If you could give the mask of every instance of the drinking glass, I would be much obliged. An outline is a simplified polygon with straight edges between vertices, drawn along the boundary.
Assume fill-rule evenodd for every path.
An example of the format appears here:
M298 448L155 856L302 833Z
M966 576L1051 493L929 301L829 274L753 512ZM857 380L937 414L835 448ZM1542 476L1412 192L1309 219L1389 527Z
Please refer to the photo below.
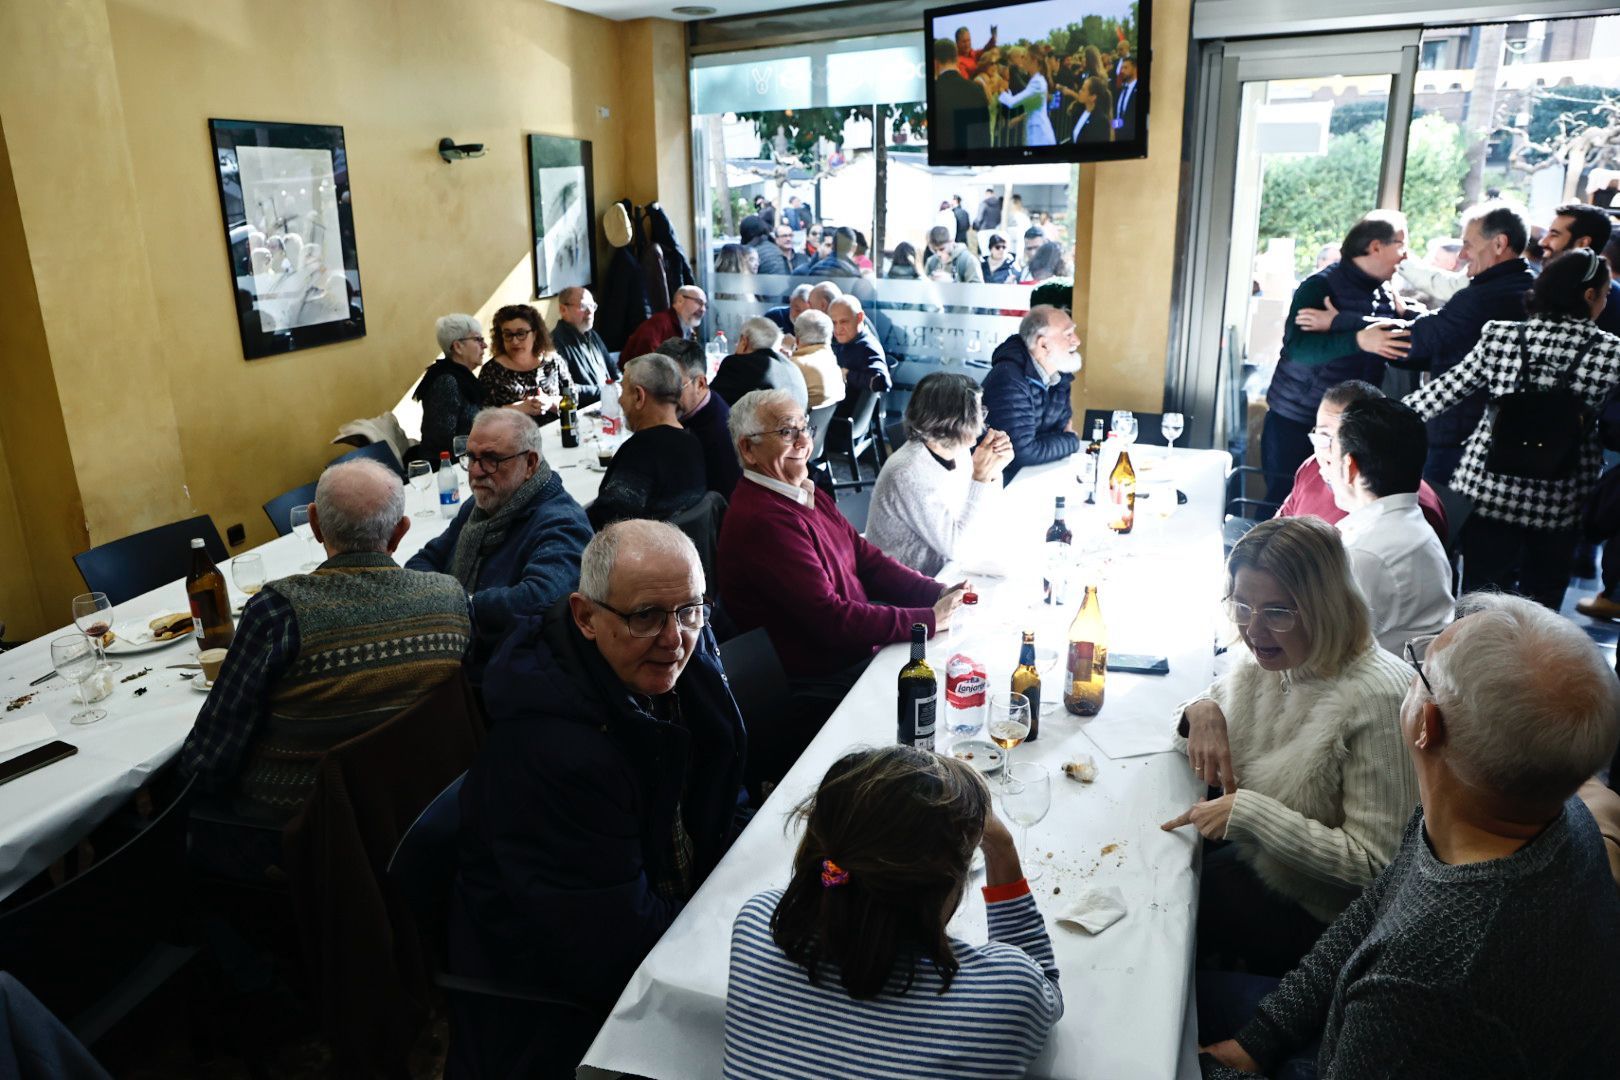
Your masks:
M235 557L231 562L231 572L233 581L238 591L250 597L257 594L264 586L266 579L262 556L254 552Z
M1051 777L1049 771L1038 762L1021 762L1016 765L1009 763L1004 766L1000 795L1003 815L1020 826L1020 835L1017 843L1026 880L1038 881L1044 870L1029 851L1027 841L1029 829L1043 820L1049 811L1051 799Z
M110 672L121 668L121 663L107 661L103 639L113 623L113 606L105 592L92 592L76 596L71 603L75 624L93 646L98 659L97 670Z
M461 458L466 452L469 436L455 436L452 441L452 458L463 477L468 476L468 471Z
M430 496L435 480L431 465L423 460L409 463L407 475L410 483L420 494L422 505L418 515L425 518L438 516L437 510L433 507Z
M293 532L305 541L306 545L314 545L313 529L309 522L310 504L302 504L292 508L290 512L290 521ZM318 567L319 561L307 561L301 565L301 569L306 572L312 571Z
M97 653L87 638L81 635L68 635L50 641L50 650L53 667L60 676L77 686L80 704L85 707L69 718L73 725L84 725L96 722L107 717L105 710L88 707L89 701L85 688L85 681L97 671Z
M1111 417L1111 430L1124 446L1128 446L1134 443L1138 434L1138 428L1137 421L1133 413L1127 410L1114 410Z
M1031 724L1029 702L1025 695L1015 692L996 692L989 696L989 723L987 732L991 740L1004 751L1002 777L1004 783L1012 766L1012 750L1028 736Z
M1167 441L1166 459L1170 456L1173 451L1174 442L1184 430L1184 415L1178 412L1165 412L1161 420L1161 433Z

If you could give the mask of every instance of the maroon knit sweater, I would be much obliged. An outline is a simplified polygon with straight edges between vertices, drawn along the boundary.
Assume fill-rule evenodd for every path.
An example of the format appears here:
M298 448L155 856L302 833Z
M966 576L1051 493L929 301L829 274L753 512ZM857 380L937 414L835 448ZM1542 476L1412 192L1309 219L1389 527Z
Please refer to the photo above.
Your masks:
M742 632L764 625L789 676L829 675L866 658L883 645L908 639L912 623L921 622L934 629L933 607L943 585L900 564L863 539L839 511L832 497L817 489L814 508L805 507L744 477L736 486L721 529L718 560L720 598Z

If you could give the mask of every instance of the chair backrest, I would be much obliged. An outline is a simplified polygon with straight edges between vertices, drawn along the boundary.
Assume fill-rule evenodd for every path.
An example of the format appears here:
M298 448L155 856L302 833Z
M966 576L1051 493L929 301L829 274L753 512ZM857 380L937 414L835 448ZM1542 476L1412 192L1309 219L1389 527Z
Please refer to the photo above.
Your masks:
M1474 500L1446 484L1431 484L1445 512L1447 529L1447 538L1445 546L1448 554L1455 553L1463 525L1471 515L1474 505Z
M787 678L766 629L759 627L723 642L719 646L722 665L731 691L746 724L755 725L762 723L765 718L780 718L791 701Z
M435 797L406 830L388 862L386 873L401 899L410 909L420 931L431 938L436 938L438 928L444 925L458 857L458 841L461 819L459 796L466 777L464 771Z
M104 592L115 606L185 576L190 566L190 540L199 537L203 539L207 553L216 564L224 562L229 555L209 515L200 516L161 526L95 547L74 556L74 561L89 590Z
M697 550L705 576L706 590L712 597L717 589L717 565L719 533L728 501L717 492L710 491L691 507L671 517L668 523L677 527L691 539Z
M882 398L881 394L869 388L860 391L850 413L851 419L851 436L852 444L859 445L871 436L873 429L873 421Z
M820 461L824 455L826 442L833 417L839 403L835 402L811 409L806 420L816 428L811 458L812 462Z
M399 457L387 442L375 442L343 454L329 462L327 467L343 462L358 459L367 459L374 460L386 465L403 479L407 474Z
M310 482L288 491L263 504L263 508L278 536L286 536L292 531L290 517L291 510L296 506L305 505L314 501L317 482Z
M907 438L905 423L901 420L888 424L885 429L890 451L898 450L905 445Z

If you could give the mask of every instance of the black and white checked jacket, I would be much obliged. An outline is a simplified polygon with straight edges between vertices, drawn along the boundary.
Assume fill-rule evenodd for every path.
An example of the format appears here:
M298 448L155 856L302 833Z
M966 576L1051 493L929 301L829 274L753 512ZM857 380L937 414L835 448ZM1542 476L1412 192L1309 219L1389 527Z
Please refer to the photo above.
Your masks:
M1524 389L1550 389L1561 384L1564 372L1593 336L1599 337L1566 384L1598 414L1620 380L1620 339L1598 330L1590 320L1561 316L1535 316L1525 322L1495 321L1486 324L1475 347L1463 361L1403 400L1426 420L1454 405L1475 390L1486 389L1493 402L1466 443L1463 457L1450 486L1475 500L1474 512L1499 522L1544 529L1569 529L1579 525L1584 501L1601 471L1602 453L1596 422L1586 434L1574 476L1552 481L1527 479L1490 472L1485 468L1496 409L1494 399L1516 391L1521 362L1520 326L1533 364Z

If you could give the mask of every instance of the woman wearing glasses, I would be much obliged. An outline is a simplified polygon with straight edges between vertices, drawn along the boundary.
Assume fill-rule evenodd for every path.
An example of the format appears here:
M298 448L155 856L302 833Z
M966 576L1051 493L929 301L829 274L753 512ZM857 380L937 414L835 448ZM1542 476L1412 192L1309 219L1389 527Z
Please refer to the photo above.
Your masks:
M455 437L469 434L475 416L484 403L484 390L474 373L483 361L486 344L481 328L473 315L451 314L437 319L436 335L442 354L425 372L412 396L422 405L421 439L410 455L410 460L428 460L437 467L441 452L453 452Z
M566 363L553 347L551 338L538 311L530 304L502 306L495 314L491 331L491 357L478 376L488 405L514 407L542 423L554 420L558 413L558 404L565 388L572 389L571 379Z
M1347 557L1336 529L1313 517L1293 517L1264 521L1236 544L1227 563L1227 601L1245 647L1231 670L1179 713L1177 735L1196 774L1223 794L1200 801L1163 828L1195 827L1207 840L1200 886L1198 948L1201 967L1281 976L1289 971L1328 925L1391 860L1417 798L1414 772L1399 735L1400 706L1412 677L1410 666L1376 645L1367 606L1352 581Z

